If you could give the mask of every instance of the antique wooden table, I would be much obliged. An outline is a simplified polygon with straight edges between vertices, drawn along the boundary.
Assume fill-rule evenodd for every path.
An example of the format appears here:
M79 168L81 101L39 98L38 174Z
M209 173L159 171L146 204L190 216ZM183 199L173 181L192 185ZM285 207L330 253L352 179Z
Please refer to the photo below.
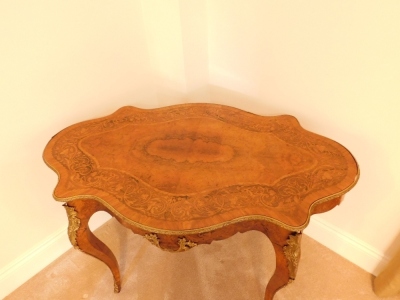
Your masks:
M89 230L88 221L96 211L106 211L135 233L142 235L154 245L164 250L181 252L188 250L198 245L228 238L236 233L257 230L263 232L271 241L276 254L276 269L266 288L265 299L272 299L276 291L295 279L300 256L300 242L302 230L308 225L311 215L328 211L340 203L345 195L357 182L359 171L356 161L346 148L331 140L303 129L295 118L287 115L270 117L256 115L226 106L211 104L186 104L156 109L146 110L126 106L109 116L76 124L63 130L51 139L44 151L44 161L59 175L59 181L54 191L54 199L64 202L69 220L68 235L74 247L103 261L110 269L114 277L115 293L121 290L120 274L116 258L106 245L96 238Z

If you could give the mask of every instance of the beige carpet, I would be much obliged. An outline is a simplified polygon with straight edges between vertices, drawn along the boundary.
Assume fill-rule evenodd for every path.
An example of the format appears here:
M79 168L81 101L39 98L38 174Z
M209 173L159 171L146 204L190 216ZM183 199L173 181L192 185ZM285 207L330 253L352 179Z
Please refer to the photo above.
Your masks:
M274 254L271 244L264 235L258 232L251 232L236 235L229 239L208 245L202 245L183 253L171 253L162 251L152 245L141 236L135 235L120 225L115 220L111 220L95 232L114 252L120 264L122 279L122 290L120 294L113 294L113 282L111 273L103 263L77 250L71 249L38 274L8 296L5 300L52 299L102 299L177 300L226 300L263 300L266 283L274 271ZM298 299L317 300L358 300L381 299L374 294L372 288L372 276L305 235L302 241L302 256L296 281L277 293L274 300L294 300ZM400 296L385 299L400 299Z

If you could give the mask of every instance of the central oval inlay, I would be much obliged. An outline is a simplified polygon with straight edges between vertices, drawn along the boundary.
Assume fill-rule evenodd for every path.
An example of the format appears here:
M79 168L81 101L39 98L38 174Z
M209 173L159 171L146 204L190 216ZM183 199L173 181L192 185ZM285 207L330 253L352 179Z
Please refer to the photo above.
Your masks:
M186 138L182 139L161 139L152 141L146 148L147 153L151 155L166 159L171 159L177 162L187 162L191 163L200 162L225 162L231 159L234 154L233 148L228 145L219 144L214 142L207 142L201 139L195 139Z

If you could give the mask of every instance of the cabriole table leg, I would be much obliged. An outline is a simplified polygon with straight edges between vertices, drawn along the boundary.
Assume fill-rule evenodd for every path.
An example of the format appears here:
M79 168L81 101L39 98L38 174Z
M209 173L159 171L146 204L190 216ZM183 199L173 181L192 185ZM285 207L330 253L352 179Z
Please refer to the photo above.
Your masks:
M117 261L114 255L110 249L91 232L88 225L90 217L97 211L104 211L109 212L105 207L96 201L86 199L84 200L76 200L68 202L63 205L66 209L69 221L68 234L71 244L77 249L98 259L105 263L110 269L114 278L114 290L117 294L121 288L121 282L119 269Z
M267 285L264 300L272 300L277 291L293 281L295 279L300 258L301 248L300 250L301 233L292 232L282 228L275 228L272 234L265 233L270 239L274 248L276 256L276 267L275 271Z

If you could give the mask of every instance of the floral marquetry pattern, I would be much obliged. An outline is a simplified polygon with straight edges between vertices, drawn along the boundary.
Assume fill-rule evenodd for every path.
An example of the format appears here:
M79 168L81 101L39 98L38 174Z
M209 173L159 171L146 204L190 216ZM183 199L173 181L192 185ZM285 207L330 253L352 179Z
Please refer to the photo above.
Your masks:
M273 209L290 217L294 215L299 204L312 194L339 184L346 177L348 166L343 154L326 139L302 129L295 118L290 116L264 117L249 114L239 110L218 105L183 105L153 110L141 110L130 107L124 107L109 117L85 122L65 130L55 143L52 150L53 157L69 171L70 182L83 189L95 189L109 194L134 211L152 218L172 222L203 219L235 210L250 207L254 209ZM183 180L190 180L191 169L201 168L207 178L213 175L211 167L226 166L236 159L235 155L250 150L238 147L240 138L235 141L228 133L234 130L243 136L243 132L263 135L285 146L285 150L264 147L263 154L256 153L253 163L259 170L252 180L240 179L240 183L225 182L211 186L194 186L193 190L181 191L171 183L170 190L163 189L174 176L146 173L135 166L136 162L145 159L153 159L152 163L173 168L178 165L190 175L174 180L178 185ZM171 131L155 140L144 137L125 151L135 159L132 164L127 157L123 164L131 169L124 171L119 168L103 167L93 155L85 147L96 150L99 146L105 148L111 144L107 135L120 136L117 140L129 139L144 126L153 126L166 123L171 124ZM222 144L218 147L220 136L179 128L179 122L188 122L193 119L208 122L213 126L228 126L226 141L232 144ZM281 175L273 177L275 172L266 173L267 163L258 163L274 155L290 169ZM197 152L193 152L189 158L179 158L173 151L179 151L179 147L190 149L197 144L201 152L214 151L201 161ZM107 162L112 162L116 155L116 146L109 147ZM246 165L239 162L236 173L232 178L241 174L240 167L245 171ZM151 179L158 177L158 186L152 186ZM276 173L283 172L277 165ZM258 178L268 178L263 181Z

